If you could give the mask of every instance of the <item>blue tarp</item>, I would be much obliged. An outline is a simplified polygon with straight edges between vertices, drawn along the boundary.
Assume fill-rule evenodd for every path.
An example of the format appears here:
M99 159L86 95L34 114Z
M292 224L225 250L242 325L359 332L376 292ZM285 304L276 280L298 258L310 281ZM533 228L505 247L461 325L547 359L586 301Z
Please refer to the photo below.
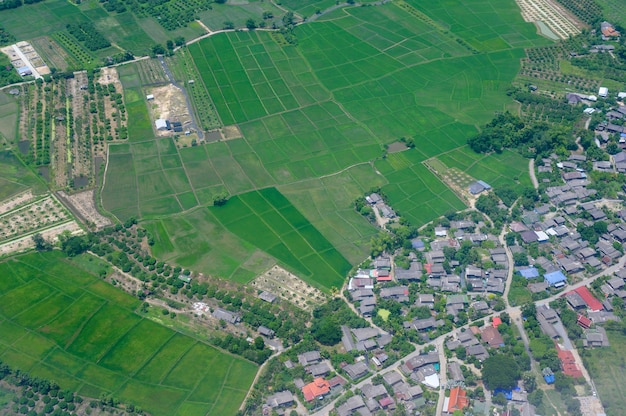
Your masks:
M567 280L566 276L560 271L556 271L544 275L545 280L548 284L552 286L560 282L566 282Z
M545 375L544 378L547 384L553 384L555 381L555 376L553 375Z
M529 268L519 269L516 271L523 277L527 279L531 279L534 278L539 277L539 271L534 267L527 267Z
M494 389L494 396L499 394L502 393L508 401L512 399L512 390L507 390L498 388L500 389Z

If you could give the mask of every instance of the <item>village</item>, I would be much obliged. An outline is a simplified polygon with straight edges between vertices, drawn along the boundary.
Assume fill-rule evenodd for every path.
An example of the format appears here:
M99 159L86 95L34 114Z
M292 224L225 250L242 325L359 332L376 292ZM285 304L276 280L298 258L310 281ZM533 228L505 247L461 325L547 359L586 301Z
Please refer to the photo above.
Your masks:
M590 171L623 172L626 165L625 134L622 127L608 122L622 119L626 111L621 105L606 112L607 120L597 124L598 148L606 149L607 142L619 142L621 148L606 161L590 160L578 151L567 156L552 154L536 167L538 181L544 191L534 208L521 210L498 235L490 233L489 218L476 211L469 210L427 225L401 249L391 253L384 252L361 265L349 278L344 293L354 311L371 324L365 328L342 327L342 350L355 357L354 363L340 362L333 367L333 358L323 351L313 350L299 353L296 361L286 360L282 365L305 376L294 378L294 388L271 394L266 400L266 412L284 413L297 402L304 403L311 414L363 415L392 413L400 406L408 414L485 414L495 407L503 414L535 415L537 400L535 374L542 382L541 390L552 389L557 378L566 376L577 382L575 393L581 414L595 416L602 413L602 405L594 384L581 358L581 350L610 346L604 325L620 321L623 302L626 298L626 270L624 266L624 244L626 240L626 213L620 201L602 197L591 185ZM491 389L480 369L489 358L525 349L530 352L529 339L540 339L530 332L533 325L540 329L540 338L549 341L558 360L543 368L545 360L538 356L526 367L524 380L506 388ZM375 192L365 196L379 226L391 230L397 215L383 195ZM416 350L398 360L389 347L400 334L416 345ZM466 190L471 196L489 193L492 187L484 181L475 181ZM531 314L509 294L511 290L526 294L534 308Z

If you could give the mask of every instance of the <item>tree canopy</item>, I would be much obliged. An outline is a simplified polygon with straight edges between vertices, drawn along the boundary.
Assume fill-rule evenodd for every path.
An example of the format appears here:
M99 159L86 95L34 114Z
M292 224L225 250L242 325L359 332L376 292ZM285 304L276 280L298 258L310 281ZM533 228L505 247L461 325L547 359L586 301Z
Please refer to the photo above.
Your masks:
M483 380L491 390L499 389L504 389L508 390L513 388L517 383L520 378L520 370L516 361L511 357L502 354L498 354L490 357L484 361L482 370Z

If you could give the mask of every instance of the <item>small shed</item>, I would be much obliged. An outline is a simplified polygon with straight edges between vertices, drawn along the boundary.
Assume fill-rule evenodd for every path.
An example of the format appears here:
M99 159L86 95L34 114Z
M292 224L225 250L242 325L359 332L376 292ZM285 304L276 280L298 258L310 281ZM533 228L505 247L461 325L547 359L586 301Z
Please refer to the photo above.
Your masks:
M146 95L146 100L150 101L153 100L154 100L154 96L153 94L150 94Z

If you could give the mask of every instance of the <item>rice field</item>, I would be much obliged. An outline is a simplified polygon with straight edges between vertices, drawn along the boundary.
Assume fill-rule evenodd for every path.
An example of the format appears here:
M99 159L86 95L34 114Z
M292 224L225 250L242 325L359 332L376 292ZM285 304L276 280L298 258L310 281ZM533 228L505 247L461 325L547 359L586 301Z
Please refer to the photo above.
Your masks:
M35 253L0 263L0 334L0 358L6 363L36 376L56 381L60 386L97 399L103 393L110 394L125 402L131 402L154 415L211 415L234 414L244 397L257 369L255 364L217 350L209 345L160 325L135 313L140 301L109 285L81 268L84 262L71 263L63 254L55 251L41 254ZM215 390L205 395L208 386Z

